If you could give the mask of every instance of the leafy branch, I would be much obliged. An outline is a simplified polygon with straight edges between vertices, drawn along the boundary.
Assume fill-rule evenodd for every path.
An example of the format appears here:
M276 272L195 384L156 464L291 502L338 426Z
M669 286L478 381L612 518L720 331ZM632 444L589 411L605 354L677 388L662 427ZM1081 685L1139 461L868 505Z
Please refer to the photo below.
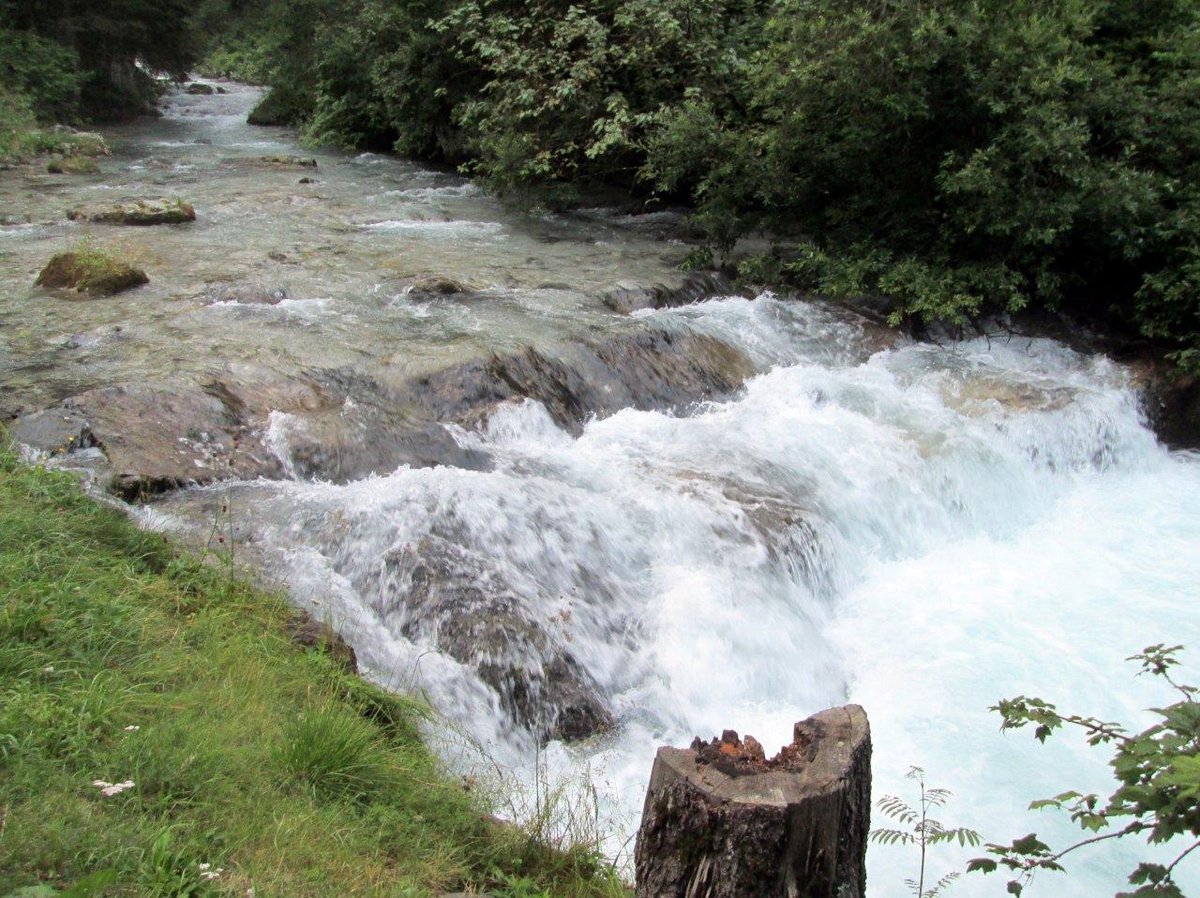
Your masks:
M990 873L1004 866L1014 877L1008 882L1008 893L1019 896L1038 871L1065 871L1060 859L1082 847L1144 833L1150 844L1164 843L1183 835L1194 840L1169 863L1141 862L1127 877L1134 891L1119 893L1118 898L1184 898L1173 877L1177 867L1200 846L1200 702L1196 701L1197 688L1177 681L1172 674L1183 646L1166 646L1160 642L1127 659L1140 662L1139 674L1160 678L1180 699L1165 707L1151 709L1161 720L1138 734L1130 734L1121 724L1079 715L1061 713L1053 703L1023 696L1000 701L990 709L1002 715L1002 731L1034 726L1034 736L1041 742L1068 724L1083 731L1089 745L1113 744L1116 750L1110 764L1119 787L1103 802L1098 795L1069 791L1030 804L1032 811L1049 808L1067 812L1072 821L1092 834L1056 852L1032 833L1007 845L987 844L989 856L971 860L967 870Z

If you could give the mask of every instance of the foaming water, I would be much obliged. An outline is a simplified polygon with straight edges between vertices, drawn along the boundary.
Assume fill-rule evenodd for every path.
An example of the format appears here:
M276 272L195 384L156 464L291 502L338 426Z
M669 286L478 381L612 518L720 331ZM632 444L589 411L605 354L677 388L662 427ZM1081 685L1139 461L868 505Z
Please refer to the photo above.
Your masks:
M793 721L846 699L866 705L875 731L876 795L909 791L904 771L916 764L958 796L944 816L1002 842L1035 829L1064 843L1071 828L1023 810L1030 800L1067 789L1105 789L1104 757L1063 737L1042 748L1020 733L1002 737L988 706L1003 696L1035 693L1090 714L1139 723L1158 698L1120 660L1154 641L1200 644L1192 606L1200 561L1200 460L1161 449L1140 419L1133 389L1121 367L1044 341L971 341L950 348L911 343L872 353L862 330L818 306L764 298L722 300L655 314L732 339L763 365L737 397L677 414L626 410L588 425L577 439L563 431L532 401L502 408L479 432L456 431L459 441L492 454L495 470L409 469L343 486L299 482L253 488L266 544L287 561L298 596L327 601L376 678L392 686L419 686L486 755L533 777L534 740L472 669L412 634L414 610L406 604L405 557L450 545L484 590L507 596L549 643L577 661L618 718L617 731L569 748L555 743L540 758L559 777L585 765L602 790L614 855L635 827L655 747L735 728L771 745L787 741ZM1139 855L1125 848L1077 861L1070 876L1043 886L1065 896L1113 892ZM871 894L901 895L912 858L893 848L871 851ZM992 893L999 883L973 876L954 886L961 895ZM950 870L965 854L946 849L931 867ZM274 448L286 460L288 431L281 421Z

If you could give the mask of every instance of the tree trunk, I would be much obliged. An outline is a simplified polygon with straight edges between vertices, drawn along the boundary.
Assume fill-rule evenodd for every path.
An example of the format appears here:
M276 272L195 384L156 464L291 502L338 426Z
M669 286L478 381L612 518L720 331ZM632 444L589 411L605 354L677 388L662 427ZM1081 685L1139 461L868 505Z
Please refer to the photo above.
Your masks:
M870 733L865 711L855 704L824 711L795 725L793 742L768 761L753 736L741 741L732 730L707 745L697 739L690 749L660 748L655 759L635 852L637 898L862 898L865 893L865 859L870 813Z

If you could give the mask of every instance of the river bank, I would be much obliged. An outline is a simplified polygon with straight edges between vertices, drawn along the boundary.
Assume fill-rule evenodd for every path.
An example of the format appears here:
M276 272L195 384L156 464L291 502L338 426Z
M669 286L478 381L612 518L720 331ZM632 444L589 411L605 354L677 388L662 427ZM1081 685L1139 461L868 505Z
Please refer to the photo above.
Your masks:
M217 556L196 559L83 496L74 478L23 466L8 447L0 447L0 664L2 777L0 792L0 895L42 884L45 896L75 886L73 894L272 895L429 895L466 888L495 889L494 894L623 895L619 882L606 878L586 844L564 853L549 850L532 832L491 822L487 788L446 774L422 742L420 729L429 712L419 701L377 689L359 679L334 655L295 643L294 610L279 596L248 587Z

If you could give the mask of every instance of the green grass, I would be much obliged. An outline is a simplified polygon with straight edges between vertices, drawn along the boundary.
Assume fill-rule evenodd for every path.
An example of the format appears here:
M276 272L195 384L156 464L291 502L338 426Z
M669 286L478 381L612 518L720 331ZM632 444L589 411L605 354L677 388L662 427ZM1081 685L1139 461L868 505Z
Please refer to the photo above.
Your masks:
M0 163L15 163L45 154L54 154L65 160L77 160L110 155L109 147L100 134L41 128L35 117L29 96L0 84Z
M551 850L528 829L494 824L476 791L447 776L419 738L419 722L429 711L413 699L384 692L346 673L328 655L295 647L284 634L289 605L238 580L224 568L184 554L160 536L139 531L120 514L84 498L71 478L19 463L11 450L0 445L0 897L35 884L71 890L70 894L173 896L231 895L284 896L368 895L417 896L471 888L510 898L553 896L615 898L628 893L586 845ZM107 798L93 782L131 782L135 785Z

